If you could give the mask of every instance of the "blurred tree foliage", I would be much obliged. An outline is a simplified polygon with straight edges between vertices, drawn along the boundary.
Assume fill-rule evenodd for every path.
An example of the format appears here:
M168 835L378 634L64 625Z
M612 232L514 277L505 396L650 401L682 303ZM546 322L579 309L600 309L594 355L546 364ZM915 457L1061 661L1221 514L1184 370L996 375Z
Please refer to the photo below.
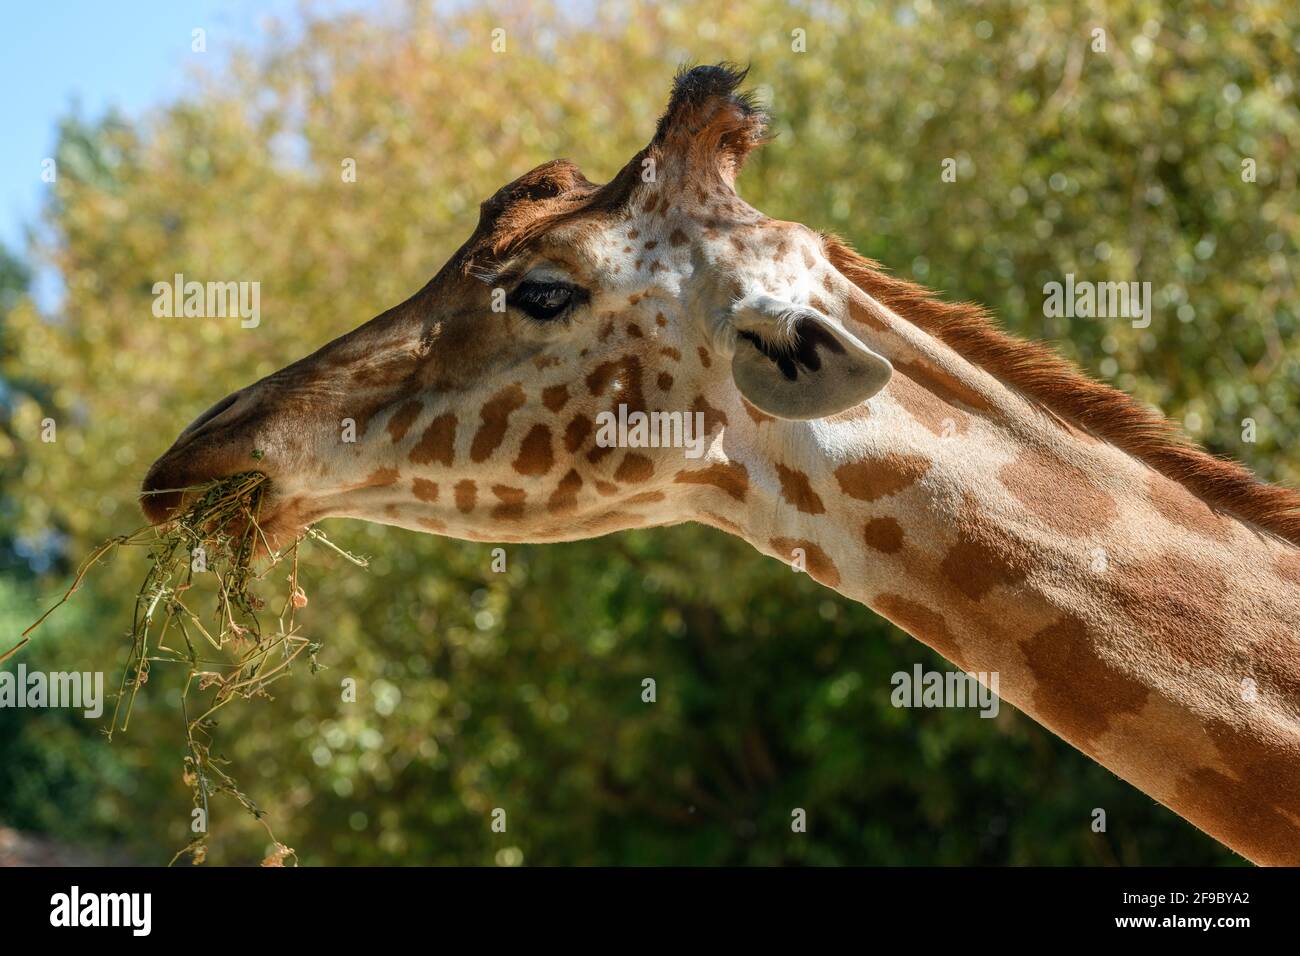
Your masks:
M679 62L746 61L775 118L776 139L745 170L740 191L768 214L839 232L899 273L988 305L1018 333L1052 340L1095 373L1162 407L1214 450L1239 456L1265 477L1297 481L1297 460L1283 455L1297 429L1296 250L1300 239L1297 9L1293 3L1108 3L1106 11L1015 0L966 4L760 1L731 5L702 2L602 5L590 21L524 3L441 13L419 3L370 18L307 19L196 82L191 95L146 118L64 122L45 224L54 240L32 252L59 271L67 293L58 314L43 314L21 294L3 303L5 535L31 542L65 534L68 558L140 522L133 494L147 464L212 400L303 355L417 290L473 228L479 200L535 164L564 155L606 179L649 138ZM509 573L491 574L488 547L336 520L325 525L339 543L375 557L369 573L326 558L306 570L308 628L325 643L326 672L278 684L278 697L236 709L220 730L235 771L305 863L809 863L1226 863L1228 852L1014 711L896 711L888 703L890 673L940 659L859 607L713 530L689 526L559 546L509 548ZM127 841L141 859L162 860L188 840L176 674L158 669L127 734L107 744L90 722L51 712L0 711L0 820L86 842ZM24 657L30 667L118 671L139 565L120 557L102 570ZM1153 325L1042 318L1042 285L1069 272L1094 280L1150 280L1157 294ZM262 324L153 318L151 285L174 275L262 282ZM216 804L213 862L256 860L266 835L228 802ZM12 636L63 583L56 575L25 585L16 573L0 592L0 619ZM339 702L343 676L358 678L358 704ZM58 421L57 443L38 440L43 417ZM642 678L657 680L658 703L641 703ZM794 807L807 809L808 833L790 832ZM1094 807L1107 810L1108 833L1090 832ZM494 807L508 811L506 834L488 828ZM1242 418L1257 421L1257 442L1242 442ZM506 53L490 52L495 27L506 29ZM957 182L941 181L943 159L957 160ZM345 159L356 160L355 184L340 176ZM805 30L806 52L792 51L793 30Z

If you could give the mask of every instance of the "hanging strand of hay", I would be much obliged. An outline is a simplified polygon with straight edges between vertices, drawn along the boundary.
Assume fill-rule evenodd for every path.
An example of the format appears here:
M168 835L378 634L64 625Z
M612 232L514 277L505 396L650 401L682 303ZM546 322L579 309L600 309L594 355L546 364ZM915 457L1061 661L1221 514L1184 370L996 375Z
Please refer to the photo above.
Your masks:
M292 665L305 655L314 674L319 668L317 657L320 646L301 635L294 616L308 601L298 581L300 538L279 552L271 548L257 520L269 480L261 473L249 472L181 491L196 498L181 516L158 528L148 527L105 541L85 559L64 595L21 635L20 641L0 658L2 664L30 641L30 635L76 592L90 570L121 547L147 547L150 565L136 598L128 654L107 735L128 729L136 699L155 664L183 665L187 670L180 699L186 740L183 777L205 822L202 832L171 859L173 863L187 853L196 864L206 859L210 797L220 792L231 796L266 829L274 848L265 865L280 865L297 854L276 839L262 811L239 787L225 768L229 761L212 753L214 716L234 699L269 698L267 687L291 673ZM273 569L288 563L287 594L271 629L264 630L259 615L266 603L252 591ZM198 575L211 574L217 585L216 608L207 625L188 603ZM368 562L337 547L315 528L303 536L330 549L360 567ZM269 557L260 573L253 568L259 547ZM207 696L192 715L191 703L200 693Z

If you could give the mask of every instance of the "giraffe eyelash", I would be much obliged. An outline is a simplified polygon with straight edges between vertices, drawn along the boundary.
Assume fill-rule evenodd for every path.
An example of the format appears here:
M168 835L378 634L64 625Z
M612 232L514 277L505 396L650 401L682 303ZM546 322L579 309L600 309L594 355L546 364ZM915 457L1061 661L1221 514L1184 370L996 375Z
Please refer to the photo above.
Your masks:
M523 312L536 322L548 323L562 320L571 315L573 311L591 298L586 290L568 281L540 279L524 279L513 288L506 300L509 305Z

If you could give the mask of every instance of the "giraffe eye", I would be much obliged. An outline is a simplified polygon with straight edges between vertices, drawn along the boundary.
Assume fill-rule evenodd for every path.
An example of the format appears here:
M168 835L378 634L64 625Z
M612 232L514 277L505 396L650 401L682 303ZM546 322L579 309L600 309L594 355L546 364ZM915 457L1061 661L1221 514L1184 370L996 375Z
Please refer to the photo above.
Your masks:
M507 299L508 304L521 310L536 321L549 321L558 317L571 306L586 300L586 291L566 282L526 280L515 287Z

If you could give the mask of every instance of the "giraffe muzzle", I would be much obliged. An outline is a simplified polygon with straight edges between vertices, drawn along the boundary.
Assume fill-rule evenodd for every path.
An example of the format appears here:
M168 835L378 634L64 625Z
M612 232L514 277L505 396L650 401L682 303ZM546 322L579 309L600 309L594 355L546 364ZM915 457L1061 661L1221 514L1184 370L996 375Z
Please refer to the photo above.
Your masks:
M152 524L161 524L174 517L186 502L187 490L214 480L245 471L267 471L258 459L252 437L259 417L254 410L249 388L231 394L204 412L183 430L169 449L152 464L143 481L140 498L142 511Z

